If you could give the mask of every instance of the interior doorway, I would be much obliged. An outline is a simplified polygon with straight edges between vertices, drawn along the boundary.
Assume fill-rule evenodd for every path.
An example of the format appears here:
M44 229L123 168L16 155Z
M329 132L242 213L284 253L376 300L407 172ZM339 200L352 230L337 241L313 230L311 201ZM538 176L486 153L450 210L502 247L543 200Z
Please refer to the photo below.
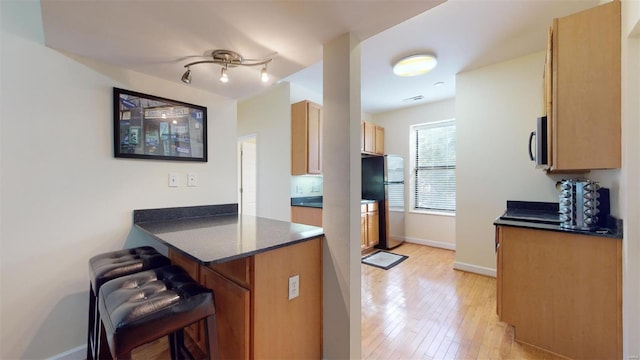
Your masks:
M238 141L238 185L239 213L246 215L256 216L257 202L257 134L240 137Z

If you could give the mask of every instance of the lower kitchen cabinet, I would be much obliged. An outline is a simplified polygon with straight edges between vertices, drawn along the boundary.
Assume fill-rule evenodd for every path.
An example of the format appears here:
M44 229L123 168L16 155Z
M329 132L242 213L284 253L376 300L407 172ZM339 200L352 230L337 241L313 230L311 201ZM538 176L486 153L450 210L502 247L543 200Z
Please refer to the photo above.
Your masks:
M199 283L213 290L216 313L216 320L221 359L322 359L322 237L314 239L259 253L255 255L208 266L201 265L177 252L170 251L169 255L173 262L187 268L199 267ZM194 329L187 330L187 334L203 349L204 344L202 323ZM299 276L298 296L289 300L289 278L295 275Z
M216 320L218 335L218 341L220 345L220 359L246 359L250 358L250 290L239 285L212 269L207 267L202 267L200 282L204 286L213 290L216 312Z
M186 256L169 248L169 257L172 263L181 267L194 279L200 279L200 265ZM200 349L204 349L206 345L205 339L203 335L204 333L204 322L200 322L189 326L185 329L185 333L197 344Z
M361 219L360 223L361 229L361 251L363 251L367 250L368 246L367 227L367 218L366 211L362 212L361 213ZM362 205L362 206L366 208L366 205Z
M379 220L378 203L361 204L361 251L366 252L379 244Z
M500 320L514 326L516 340L574 359L613 359L622 357L622 272L621 239L564 232L504 226L496 226L497 269L497 310Z

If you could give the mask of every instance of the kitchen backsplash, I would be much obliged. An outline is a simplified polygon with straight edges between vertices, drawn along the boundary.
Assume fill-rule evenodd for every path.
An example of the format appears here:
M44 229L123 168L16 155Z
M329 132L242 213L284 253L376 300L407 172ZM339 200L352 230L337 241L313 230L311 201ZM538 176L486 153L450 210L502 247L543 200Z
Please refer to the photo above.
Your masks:
M323 196L323 180L322 176L291 176L291 197L300 197L319 196Z

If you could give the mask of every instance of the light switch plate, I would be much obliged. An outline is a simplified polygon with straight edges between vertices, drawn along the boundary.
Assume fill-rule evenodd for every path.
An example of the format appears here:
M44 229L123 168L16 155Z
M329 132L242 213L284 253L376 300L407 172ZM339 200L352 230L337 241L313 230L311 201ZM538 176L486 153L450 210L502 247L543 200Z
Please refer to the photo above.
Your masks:
M188 173L187 176L188 186L191 187L196 187L198 182L197 175L194 173Z
M289 277L288 296L288 300L291 300L299 296L299 285L300 287L299 280L299 275L296 275Z
M178 187L179 185L178 178L178 174L176 173L169 173L168 180L168 186L171 187Z

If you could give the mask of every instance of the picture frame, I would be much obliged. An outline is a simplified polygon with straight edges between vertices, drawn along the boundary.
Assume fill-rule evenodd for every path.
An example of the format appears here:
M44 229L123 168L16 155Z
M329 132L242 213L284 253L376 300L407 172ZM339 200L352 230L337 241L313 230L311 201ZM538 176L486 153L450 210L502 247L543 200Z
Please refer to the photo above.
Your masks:
M130 158L160 160L207 162L207 108L202 106L119 88L113 87L113 98L114 154L115 158Z

